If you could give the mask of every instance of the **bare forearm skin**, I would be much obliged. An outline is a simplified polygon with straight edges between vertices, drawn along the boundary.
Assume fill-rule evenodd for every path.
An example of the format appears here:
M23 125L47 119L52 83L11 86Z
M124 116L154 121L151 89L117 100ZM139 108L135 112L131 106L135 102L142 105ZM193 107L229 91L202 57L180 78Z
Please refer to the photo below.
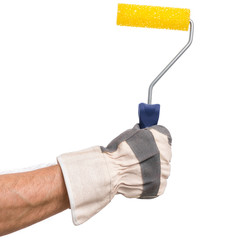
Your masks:
M0 175L0 236L7 234L31 225L69 208L69 201L61 170L58 164L50 167L40 169L28 172L11 174Z

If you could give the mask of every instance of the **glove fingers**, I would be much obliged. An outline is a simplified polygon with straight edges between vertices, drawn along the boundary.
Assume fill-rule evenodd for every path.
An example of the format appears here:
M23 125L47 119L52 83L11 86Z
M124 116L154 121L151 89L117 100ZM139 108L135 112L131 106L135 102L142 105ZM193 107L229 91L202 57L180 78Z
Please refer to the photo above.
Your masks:
M169 131L166 127L160 125L157 125L153 126L148 128L146 128L150 130L153 129L159 132L160 133L161 133L167 136L168 138L168 142L170 146L172 143L172 139L171 135Z

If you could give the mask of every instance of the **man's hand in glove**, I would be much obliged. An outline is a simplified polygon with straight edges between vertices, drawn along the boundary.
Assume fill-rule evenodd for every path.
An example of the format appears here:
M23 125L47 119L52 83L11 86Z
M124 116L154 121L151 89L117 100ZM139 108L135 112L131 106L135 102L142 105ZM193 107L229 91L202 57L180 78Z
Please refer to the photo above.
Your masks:
M116 194L121 194L129 198L154 198L160 195L164 192L170 172L171 148L171 137L169 132L164 126L155 126L141 130L137 124L133 129L128 130L121 134L110 143L106 148L98 146L92 147L85 150L63 154L57 158L60 164L32 171L10 174L0 175L0 236L4 235L28 226L49 217L70 207L72 212L73 221L75 225L83 223L98 212L111 201Z
M162 194L166 186L166 181L170 174L171 144L172 139L168 130L162 126L155 126L148 128L140 129L138 124L133 129L125 131L112 141L106 148L98 146L93 147L80 151L68 153L62 155L58 157L58 161L62 170L68 194L72 212L73 223L76 225L83 223L98 212L111 201L116 194L122 194L126 197L131 198L154 198Z

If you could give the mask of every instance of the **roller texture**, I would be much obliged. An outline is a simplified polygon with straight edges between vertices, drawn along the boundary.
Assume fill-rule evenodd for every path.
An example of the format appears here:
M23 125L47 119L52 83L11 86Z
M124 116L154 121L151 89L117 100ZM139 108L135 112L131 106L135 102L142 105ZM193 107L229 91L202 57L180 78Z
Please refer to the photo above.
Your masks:
M140 27L153 28L164 29L179 30L188 31L190 18L190 9L174 8L167 7L151 6L144 5L126 4L118 4L117 25L123 26Z

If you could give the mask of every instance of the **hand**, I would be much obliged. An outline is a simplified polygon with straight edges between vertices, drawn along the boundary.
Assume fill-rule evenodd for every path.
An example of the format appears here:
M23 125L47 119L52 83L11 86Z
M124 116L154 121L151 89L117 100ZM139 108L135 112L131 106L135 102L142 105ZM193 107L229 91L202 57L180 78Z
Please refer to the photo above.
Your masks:
M164 192L166 185L166 181L170 174L171 144L172 139L168 130L162 126L155 126L143 129L141 129L136 124L135 127L122 133L109 144L106 148L97 146L85 150L63 154L57 158L63 172L72 211L73 221L76 225L83 223L98 212L111 201L114 196L119 193L130 198L153 198L159 196Z

